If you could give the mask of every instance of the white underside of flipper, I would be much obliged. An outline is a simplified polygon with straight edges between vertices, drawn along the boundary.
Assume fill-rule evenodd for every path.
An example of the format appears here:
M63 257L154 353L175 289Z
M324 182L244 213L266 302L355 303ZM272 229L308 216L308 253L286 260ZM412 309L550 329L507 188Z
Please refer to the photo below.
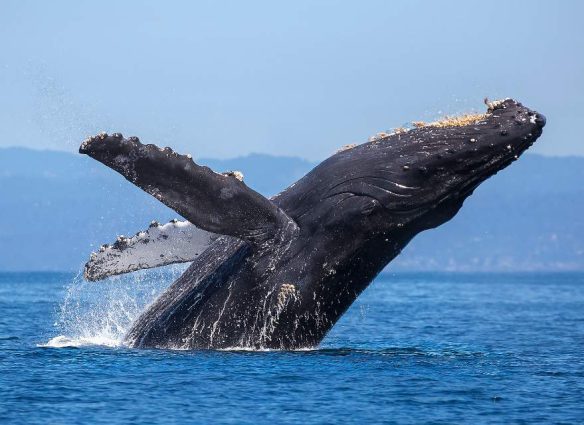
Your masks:
M142 269L146 269L176 263L190 262L207 249L218 235L198 228L189 222L175 220L163 225L153 222L147 230L138 233L132 237L120 236L113 245L103 245L99 251L92 253L90 259L85 265L84 276L87 280L94 281L103 279L107 277L126 273Z

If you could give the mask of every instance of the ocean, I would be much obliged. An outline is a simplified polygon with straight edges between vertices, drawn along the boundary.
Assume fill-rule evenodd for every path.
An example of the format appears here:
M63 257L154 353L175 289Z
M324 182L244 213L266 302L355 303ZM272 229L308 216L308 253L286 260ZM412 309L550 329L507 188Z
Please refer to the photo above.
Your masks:
M318 348L296 351L183 351L127 349L120 341L132 320L183 269L170 267L158 272L142 272L100 283L86 283L72 273L0 273L0 423L12 424L219 423L249 424L286 423L397 423L401 424L502 423L584 423L584 273L473 274L449 273L383 274L360 297Z

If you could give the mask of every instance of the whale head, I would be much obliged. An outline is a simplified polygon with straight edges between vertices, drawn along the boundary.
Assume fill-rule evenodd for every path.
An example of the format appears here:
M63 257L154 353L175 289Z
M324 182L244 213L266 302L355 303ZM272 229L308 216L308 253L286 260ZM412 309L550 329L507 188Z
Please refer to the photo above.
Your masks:
M438 226L452 218L458 211L467 197L485 180L513 162L541 135L546 118L511 99L487 103L488 110L483 114L467 115L427 124L417 123L415 128L382 135L366 143L343 150L329 158L298 182L292 191L284 208L308 232L327 232L332 235L351 231L351 244L358 245L377 238L394 243L396 253L414 236L421 231Z
M384 197L383 205L401 227L410 225L414 234L421 230L438 226L452 218L458 211L467 197L484 181L517 160L536 140L541 134L546 121L544 116L511 99L489 102L487 112L448 119L426 125L422 124L405 137L398 135L396 140L381 141L389 157L396 158L390 169L395 183L395 195Z

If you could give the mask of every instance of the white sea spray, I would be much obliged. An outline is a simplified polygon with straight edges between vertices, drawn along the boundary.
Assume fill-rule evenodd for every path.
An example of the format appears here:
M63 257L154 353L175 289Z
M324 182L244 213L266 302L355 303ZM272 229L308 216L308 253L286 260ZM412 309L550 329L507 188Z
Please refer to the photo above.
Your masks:
M183 273L187 266L183 264L177 264L162 268L142 271L120 276L111 277L99 282L89 282L83 279L81 272L67 286L65 296L57 311L57 318L54 325L58 335L47 342L42 346L55 347L76 347L90 345L117 347L123 346L123 338L133 322L145 308L157 298L159 294L179 276Z

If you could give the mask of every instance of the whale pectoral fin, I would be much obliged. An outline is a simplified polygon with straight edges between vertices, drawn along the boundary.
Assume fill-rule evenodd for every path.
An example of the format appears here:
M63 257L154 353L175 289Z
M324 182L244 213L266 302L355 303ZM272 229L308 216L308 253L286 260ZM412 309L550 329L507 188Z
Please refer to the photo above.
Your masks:
M266 198L248 187L235 176L219 174L206 167L195 164L189 155L180 155L167 148L162 149L150 144L144 146L136 137L125 139L119 134L102 134L85 140L78 151L86 154L120 173L127 179L177 212L199 228L215 233L234 236L253 243L260 243L275 237L287 237L298 228L296 224L279 208Z
M139 232L134 236L129 238L121 236L111 245L103 245L99 251L92 253L84 268L84 278L90 281L100 280L107 277L126 273L142 269L153 268L170 264L188 262L192 261L210 245L217 235L200 229L186 221L178 221L174 220L164 225L153 222L147 230Z

